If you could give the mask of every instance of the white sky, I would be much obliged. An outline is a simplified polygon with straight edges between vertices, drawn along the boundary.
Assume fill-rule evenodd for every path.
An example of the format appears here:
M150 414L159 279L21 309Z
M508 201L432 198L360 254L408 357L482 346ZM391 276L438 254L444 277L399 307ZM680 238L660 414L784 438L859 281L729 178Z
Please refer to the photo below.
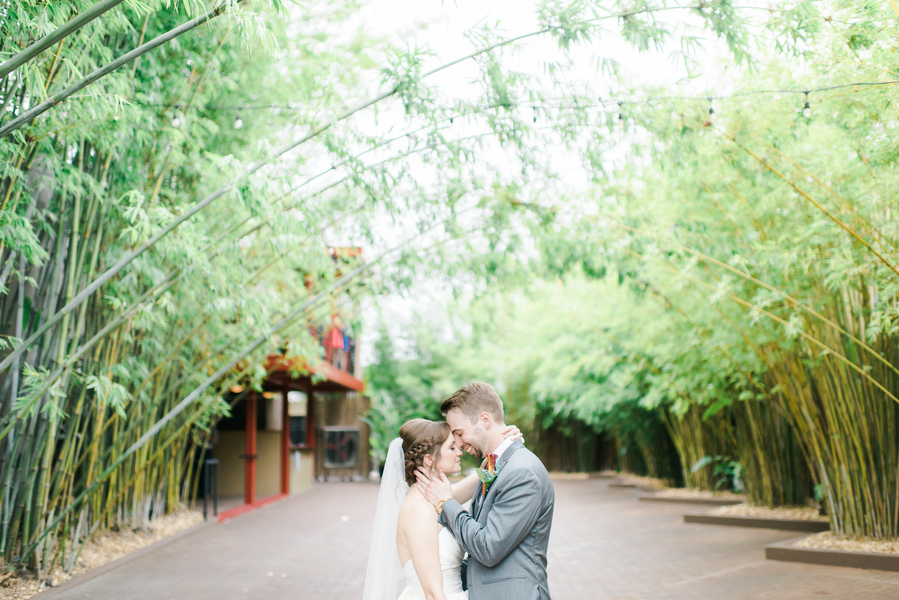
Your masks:
M433 0L370 0L363 9L360 17L367 31L412 46L427 46L436 54L430 66L436 66L471 52L476 47L464 36L471 28L485 24L496 27L511 37L540 29L535 12L538 4L524 0L515 1ZM609 21L610 32L593 45L577 47L569 56L573 65L573 77L602 89L603 79L594 66L597 56L619 61L632 84L653 86L685 83L687 72L671 60L671 47L658 52L638 52L626 42L613 34L616 25ZM708 38L698 19L685 10L657 13L657 18L666 22L692 23L692 34L704 37L707 55L700 70L705 74L688 84L681 90L700 93L720 85L727 61L722 44ZM506 61L514 70L539 76L543 73L543 63L550 60L562 61L564 56L551 36L543 35L525 40L515 45L517 51L514 59ZM457 96L464 96L476 72L476 66L470 61L436 75L433 80Z

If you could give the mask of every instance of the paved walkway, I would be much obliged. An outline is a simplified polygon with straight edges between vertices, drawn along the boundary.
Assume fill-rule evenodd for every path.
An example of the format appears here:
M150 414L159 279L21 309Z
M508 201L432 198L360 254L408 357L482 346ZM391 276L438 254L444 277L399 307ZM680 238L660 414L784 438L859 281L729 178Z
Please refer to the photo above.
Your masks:
M556 481L556 509L549 555L550 587L554 600L639 599L861 598L869 600L899 597L899 574L765 561L764 545L793 537L795 533L684 524L681 517L688 506L637 502L635 491L609 489L605 480ZM361 600L377 490L377 485L364 483L320 484L305 493L223 524L214 524L85 583L53 595L53 600L93 599L146 599Z

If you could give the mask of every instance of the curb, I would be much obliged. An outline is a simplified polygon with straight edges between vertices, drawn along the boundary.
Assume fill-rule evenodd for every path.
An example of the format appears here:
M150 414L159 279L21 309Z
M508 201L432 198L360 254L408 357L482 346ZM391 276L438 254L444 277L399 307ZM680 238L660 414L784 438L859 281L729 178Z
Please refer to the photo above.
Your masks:
M766 559L826 566L843 567L885 571L899 572L899 555L824 549L802 548L791 546L795 542L804 538L800 537L772 544L765 547Z
M744 500L728 499L696 498L683 498L666 496L662 497L648 495L639 497L639 501L652 502L702 505L709 506L715 506L743 504Z
M783 519L728 515L713 515L702 513L686 513L684 517L684 523L702 524L737 527L770 529L813 533L817 533L830 530L829 521L819 521L792 519Z
M651 494L656 493L658 489L646 485L630 483L610 483L607 488L614 489L633 489Z
M219 523L216 519L212 518L133 552L116 560L76 576L56 586L40 592L32 597L41 600L52 597L57 594L78 586L126 564L131 561L168 545L195 533L207 527Z
M284 500L288 498L291 494L277 494L279 495L270 496L257 501L252 504L244 504L218 514L217 519L219 523L225 523L239 516Z

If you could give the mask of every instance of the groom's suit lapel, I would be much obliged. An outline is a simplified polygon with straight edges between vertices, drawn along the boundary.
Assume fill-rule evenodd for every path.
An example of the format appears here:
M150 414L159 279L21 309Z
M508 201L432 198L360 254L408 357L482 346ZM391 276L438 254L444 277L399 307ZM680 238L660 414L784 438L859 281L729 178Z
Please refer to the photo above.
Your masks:
M482 503L481 492L481 486L479 485L476 490L473 497L472 501L472 505L471 512L476 521L480 511L480 507Z
M475 520L478 520L481 510L484 504L486 499L486 495L482 494L482 490L481 486L478 486L475 497L474 501L475 505L474 510L474 516Z
M496 466L497 473L497 477L490 488L501 484L502 468L509 460L515 452L524 447L520 441L516 441L510 445L499 459ZM475 520L479 519L480 513L483 507L486 503L487 495L481 492L481 486L477 487L473 501L473 512Z

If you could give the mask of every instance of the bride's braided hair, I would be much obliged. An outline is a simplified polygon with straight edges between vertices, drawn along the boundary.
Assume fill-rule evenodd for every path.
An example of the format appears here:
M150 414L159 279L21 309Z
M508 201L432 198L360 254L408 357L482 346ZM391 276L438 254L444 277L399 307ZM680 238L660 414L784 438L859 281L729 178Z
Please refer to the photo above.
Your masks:
M441 446L447 439L451 433L449 425L442 421L432 421L424 419L414 419L405 423L401 428L399 434L403 441L405 480L409 486L414 485L417 480L415 475L416 469L424 463L424 457L430 455L435 463L439 459Z

